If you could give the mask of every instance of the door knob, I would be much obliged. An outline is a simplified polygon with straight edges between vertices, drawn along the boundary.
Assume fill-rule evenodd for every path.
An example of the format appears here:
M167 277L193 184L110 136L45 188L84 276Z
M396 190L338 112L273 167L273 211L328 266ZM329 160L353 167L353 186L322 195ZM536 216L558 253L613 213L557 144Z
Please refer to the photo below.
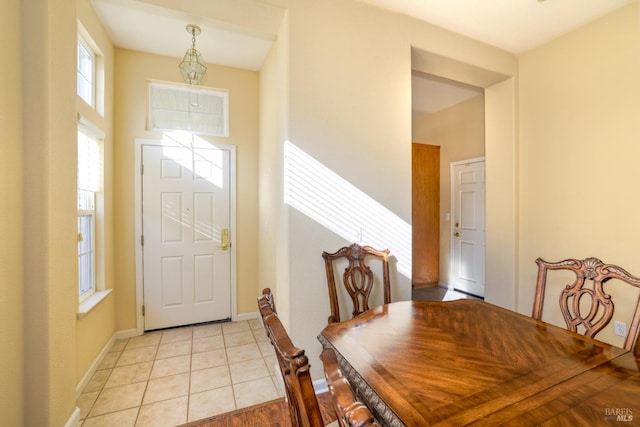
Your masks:
M459 232L456 231L454 234L455 237L459 237L460 236Z

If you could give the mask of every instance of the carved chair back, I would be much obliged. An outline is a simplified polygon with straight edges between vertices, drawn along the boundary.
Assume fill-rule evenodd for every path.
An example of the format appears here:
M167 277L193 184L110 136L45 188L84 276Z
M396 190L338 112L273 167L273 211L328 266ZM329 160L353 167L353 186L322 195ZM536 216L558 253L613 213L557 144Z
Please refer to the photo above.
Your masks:
M536 259L538 270L535 296L532 317L541 321L548 270L566 270L572 272L575 276L574 283L565 286L559 297L560 308L568 329L574 332L578 332L578 326L582 326L585 335L593 338L611 321L614 311L614 304L610 295L605 292L603 284L612 279L616 279L640 289L640 278L633 276L621 267L610 264L605 264L598 258L591 257L583 260L575 259L568 259L558 262L548 262L540 258ZM624 344L625 350L633 350L637 342L640 326L640 294L634 308L632 319Z
M295 347L276 313L272 295L268 287L258 299L258 305L267 334L275 350L276 356L285 387L291 419L293 426L310 427L324 426L321 410L315 394L310 373L310 365L303 349Z
M349 262L341 277L340 283L346 290L352 303L352 318L369 309L369 299L375 282L373 273L367 262L368 257L381 261L382 271L382 282L385 304L391 302L391 295L389 273L389 249L377 250L369 246L362 246L354 243L349 246L340 249L334 253L323 252L329 295L331 314L328 319L328 323L341 322L338 292L334 267L337 260L345 259Z
M337 416L337 421L341 427L356 427L379 426L369 409L362 402L358 401L348 381L344 378L340 369L335 351L333 349L325 347L321 354L327 385L332 398L332 402Z

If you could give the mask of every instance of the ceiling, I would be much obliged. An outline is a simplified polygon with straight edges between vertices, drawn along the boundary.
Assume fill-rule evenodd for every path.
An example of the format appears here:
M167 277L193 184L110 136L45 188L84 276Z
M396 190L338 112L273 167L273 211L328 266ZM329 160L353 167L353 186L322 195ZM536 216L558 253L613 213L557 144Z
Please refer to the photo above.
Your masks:
M516 54L520 54L549 41L635 0L360 0L392 11L411 16Z
M244 15L255 13L254 22L267 16L271 24L251 28L231 24L223 19L203 18L201 14L188 13L184 2L156 0L90 0L97 14L116 47L175 57L177 63L191 43L191 36L185 29L186 24L193 23L202 27L202 33L196 38L196 47L203 55L205 62L259 71L275 37L279 16L266 9L266 5L245 0L226 3L239 8ZM369 0L357 0L398 13L405 14L475 39L516 54L529 50L635 0ZM428 91L429 97L414 96L414 111L432 112L478 94L468 87L452 86L441 80L424 79L428 76L413 73L413 91ZM171 9L164 6L171 3ZM261 9L254 10L259 4Z

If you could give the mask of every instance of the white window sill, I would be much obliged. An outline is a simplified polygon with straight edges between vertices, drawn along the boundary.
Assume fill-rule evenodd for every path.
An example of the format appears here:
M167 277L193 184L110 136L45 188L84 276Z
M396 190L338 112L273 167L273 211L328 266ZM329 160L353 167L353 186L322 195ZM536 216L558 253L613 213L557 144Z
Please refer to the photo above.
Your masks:
M77 315L77 319L81 319L90 311L96 306L110 293L111 293L112 289L105 290L96 292L85 300L79 304L79 309Z

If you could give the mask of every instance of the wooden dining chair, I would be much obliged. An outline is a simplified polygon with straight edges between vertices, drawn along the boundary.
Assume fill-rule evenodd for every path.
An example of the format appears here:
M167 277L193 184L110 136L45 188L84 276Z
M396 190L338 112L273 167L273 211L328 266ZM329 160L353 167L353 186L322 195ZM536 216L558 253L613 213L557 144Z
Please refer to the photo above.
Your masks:
M261 295L258 298L258 305L261 310L263 306L268 307L275 313L277 314L277 310L276 310L274 298L270 288L264 288Z
M322 361L328 388L332 397L332 401L337 417L337 421L341 427L356 427L379 426L379 424L375 419L367 406L358 401L350 385L340 370L336 354L332 348L325 347L322 352L320 357Z
M346 289L352 304L352 318L369 309L369 299L375 282L373 273L366 260L370 257L381 262L382 272L382 284L385 304L391 302L391 291L389 275L389 249L377 250L369 246L361 246L354 242L351 246L344 247L333 253L322 252L325 263L331 313L328 319L328 323L341 322L340 309L336 279L335 264L338 260L345 259L349 262L341 277L341 285Z
M611 321L614 311L614 304L610 295L604 291L604 284L612 279L616 279L640 289L640 278L633 276L621 267L611 264L604 264L599 258L591 257L583 260L575 259L568 259L558 262L548 262L540 258L535 261L538 266L538 270L534 303L532 314L533 319L541 320L547 279L548 270L566 270L572 272L575 276L574 282L564 288L560 295L560 308L568 329L574 332L578 332L578 326L582 327L586 336L593 338ZM629 351L633 350L637 343L640 327L640 295L635 304L632 318L624 344L624 348Z
M258 307L268 336L275 350L278 365L284 381L290 416L293 426L314 427L324 426L321 410L313 387L308 360L304 350L296 347L291 340L274 309L273 296L267 287L258 299Z

